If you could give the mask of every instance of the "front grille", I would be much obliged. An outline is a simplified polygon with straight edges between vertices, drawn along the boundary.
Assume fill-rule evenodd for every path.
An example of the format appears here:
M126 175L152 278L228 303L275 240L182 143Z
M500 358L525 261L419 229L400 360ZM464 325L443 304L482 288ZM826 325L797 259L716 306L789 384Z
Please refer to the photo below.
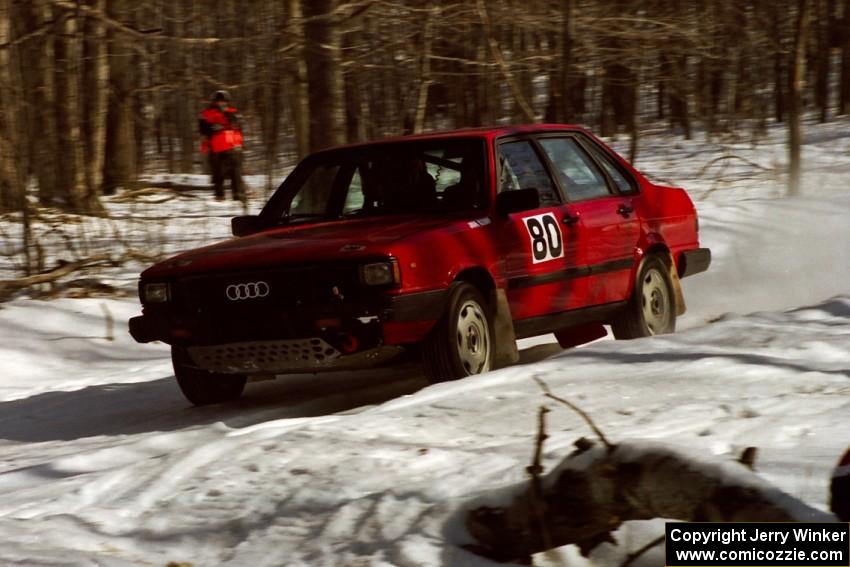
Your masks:
M306 337L312 332L311 325L325 310L331 310L341 301L341 297L350 299L358 293L356 266L311 266L275 270L203 275L180 279L175 286L176 301L183 311L204 322L210 342L234 342L250 340L291 339ZM228 293L229 286L247 286L239 288L249 293L242 294ZM259 291L250 284L265 283Z
M276 372L317 369L330 364L342 354L320 338L304 339L237 343L211 346L191 347L187 350L194 363L201 368L211 372L228 373Z
M225 274L213 274L182 279L177 284L178 301L182 305L206 310L231 311L260 310L270 305L292 305L312 299L319 291L313 282L317 279L314 270L308 269L268 272L256 272ZM243 286L264 282L269 288L261 290L263 294L247 294L243 297L236 297L232 294L228 295L228 288L232 286ZM242 288L249 292L254 290Z

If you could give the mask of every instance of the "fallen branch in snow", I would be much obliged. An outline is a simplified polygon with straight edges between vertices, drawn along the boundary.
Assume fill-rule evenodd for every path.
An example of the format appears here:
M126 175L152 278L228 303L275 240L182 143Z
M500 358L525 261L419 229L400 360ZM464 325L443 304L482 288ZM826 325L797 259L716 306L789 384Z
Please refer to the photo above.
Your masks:
M133 260L145 263L149 263L159 261L162 257L162 255L156 254L150 254L131 249L127 249L121 256L119 263L123 263L124 261Z
M559 397L552 393L548 385L541 379L537 376L533 376L533 378L543 391L545 396L564 405L579 415L589 426L607 448L612 449L613 445L609 442L604 434L589 415L578 406L563 398Z
M134 250L130 250L116 258L111 258L109 254L104 253L69 262L63 262L57 267L50 271L14 279L0 280L0 303L9 300L13 294L27 288L42 284L52 284L73 273L89 268L103 266L116 267L129 260L135 260L148 262L157 258Z
M620 443L610 448L597 446L585 440L579 440L577 449L543 478L543 509L546 531L539 530L538 505L528 485L524 484L499 491L466 507L462 512L468 532L476 541L468 550L496 561L529 563L533 554L573 543L586 555L600 543L613 541L612 532L625 521L665 518L687 521L748 521L753 522L836 521L831 514L818 510L781 491L736 462L715 462L659 445L638 442ZM492 499L496 504L485 504Z
M756 447L751 446L744 449L744 450L737 461L751 470L755 470L755 463L757 456L758 451Z
M773 169L766 167L740 156L733 154L727 154L713 159L707 163L697 172L696 177L701 178L713 164L723 161L733 159L739 160L750 166L766 172L774 171Z
M114 341L114 318L111 311L106 303L102 302L100 304L101 309L104 314L106 328L104 338L108 341Z
M544 470L542 462L543 447L548 436L546 433L546 414L550 411L546 406L541 406L538 411L538 430L532 462L526 469L531 477L531 484L530 497L536 522L537 529L540 531L542 540L548 544L549 540L547 536L548 530L545 521L545 514L544 510L546 505L542 480L542 474Z
M189 192L189 190L199 189L197 187L176 185L171 183L155 184L151 183L142 188L123 192L119 195L112 197L111 201L114 203L123 203L135 201L142 197L157 196L165 196L156 200L145 200L144 204L160 204L182 197L197 199L202 197Z
M620 567L627 567L651 549L664 543L666 539L666 534L662 534L662 535L652 540L637 550L629 554L620 565Z
M611 533L625 521L664 518L686 521L747 521L752 522L837 521L833 515L811 507L760 478L753 471L757 449L749 446L735 462L718 462L660 445L640 442L612 444L589 415L576 405L554 394L543 380L533 376L546 397L564 405L582 417L602 442L602 447L583 437L574 442L576 449L547 475L543 476L542 459L547 408L541 407L538 414L538 431L531 465L527 469L532 481L496 491L467 505L460 513L467 530L477 543L465 546L470 551L496 561L530 564L532 555L574 543L585 556L602 542L615 543ZM626 558L626 566L660 542L663 538L650 543Z
M84 268L111 262L108 254L101 254L76 261L64 263L58 267L48 272L33 275L14 279L4 280L0 280L0 301L4 301L9 298L12 294L18 291L38 284L51 283L74 272Z

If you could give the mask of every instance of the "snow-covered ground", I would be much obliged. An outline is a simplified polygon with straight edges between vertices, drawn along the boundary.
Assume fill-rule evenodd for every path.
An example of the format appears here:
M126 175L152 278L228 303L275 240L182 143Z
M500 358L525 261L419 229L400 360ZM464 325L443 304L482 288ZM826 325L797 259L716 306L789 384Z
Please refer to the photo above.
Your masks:
M0 309L0 565L164 565L169 561L189 561L197 565L482 566L491 564L458 548L463 535L449 520L457 506L486 490L523 479L532 454L536 408L545 401L532 377L542 377L554 391L582 405L611 439L653 439L719 458L733 458L746 446L759 447L757 471L789 493L823 509L830 468L850 443L846 425L850 406L850 263L846 256L850 233L850 121L809 128L803 162L808 165L803 197L782 199L783 131L774 128L759 145L688 142L648 132L637 165L655 177L677 182L690 189L700 211L703 243L714 250L715 262L710 272L683 280L689 310L676 335L623 343L604 340L563 354L547 339L523 342L523 365L453 383L427 387L416 367L322 376L300 376L249 385L242 401L227 407L191 408L179 395L163 345L136 345L126 334L126 319L139 311L135 299L103 297L46 301L19 297ZM167 216L156 242L148 243L142 221L121 230L139 246L169 250L227 234L226 217L240 211L236 205L182 197L160 206L132 205L132 215ZM575 438L592 435L575 415L553 407L544 464L550 468L568 452ZM593 565L610 565L658 534L660 523L630 524L619 532L620 546L603 545L590 558ZM120 289L133 290L135 265L103 272ZM128 203L113 203L109 210L130 212ZM659 564L657 552L644 557L644 565ZM566 550L570 565L581 565L573 549ZM0 226L9 235L15 227L7 221ZM711 162L731 153L751 163L734 158Z

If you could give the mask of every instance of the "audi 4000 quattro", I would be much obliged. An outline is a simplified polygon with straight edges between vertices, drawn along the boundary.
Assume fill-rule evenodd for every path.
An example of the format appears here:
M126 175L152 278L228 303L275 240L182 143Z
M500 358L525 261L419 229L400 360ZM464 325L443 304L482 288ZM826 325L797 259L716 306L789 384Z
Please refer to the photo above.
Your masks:
M704 271L710 263L710 251L699 246L697 214L685 190L655 185L583 128L561 125L538 125L457 131L406 137L321 151L303 159L257 215L233 218L234 239L185 253L151 267L141 275L139 288L144 315L130 319L130 332L138 342L163 341L171 345L176 378L187 399L196 404L222 402L240 397L248 378L360 368L386 364L405 351L420 353L427 377L436 382L483 372L517 359L516 339L553 332L564 348L603 336L608 323L619 340L673 332L676 319L686 309L678 278Z

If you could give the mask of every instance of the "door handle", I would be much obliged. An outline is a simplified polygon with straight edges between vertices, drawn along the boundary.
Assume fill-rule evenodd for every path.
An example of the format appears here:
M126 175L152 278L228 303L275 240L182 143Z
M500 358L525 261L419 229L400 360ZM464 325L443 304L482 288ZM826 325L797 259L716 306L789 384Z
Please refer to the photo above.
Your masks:
M580 218L577 214L569 212L565 212L562 218L562 223L568 226L571 226L579 222Z
M618 207L617 212L624 217L628 217L634 210L633 206L623 203Z

